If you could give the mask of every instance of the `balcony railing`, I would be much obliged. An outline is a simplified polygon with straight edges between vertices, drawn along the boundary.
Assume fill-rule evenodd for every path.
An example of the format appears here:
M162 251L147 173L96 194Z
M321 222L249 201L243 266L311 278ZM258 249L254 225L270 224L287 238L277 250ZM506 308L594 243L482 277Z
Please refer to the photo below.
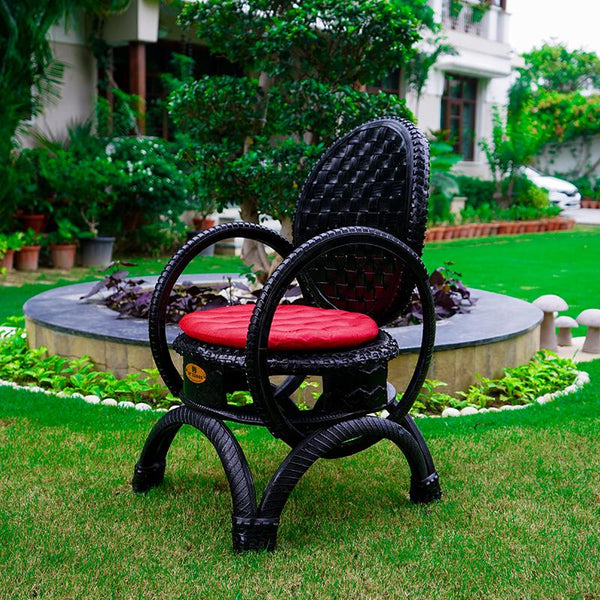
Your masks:
M480 21L473 18L473 7L465 2L458 16L452 16L451 11L451 0L443 0L442 7L442 22L444 27L457 31L471 34L479 36L483 36L484 32L484 22L488 17L487 12Z
M491 8L482 15L478 11L478 5L467 1L463 2L463 8L457 16L452 16L451 11L452 0L442 0L442 24L447 29L478 36L489 40L501 42L506 42L507 34L507 19L509 15L505 12L502 0L494 0Z

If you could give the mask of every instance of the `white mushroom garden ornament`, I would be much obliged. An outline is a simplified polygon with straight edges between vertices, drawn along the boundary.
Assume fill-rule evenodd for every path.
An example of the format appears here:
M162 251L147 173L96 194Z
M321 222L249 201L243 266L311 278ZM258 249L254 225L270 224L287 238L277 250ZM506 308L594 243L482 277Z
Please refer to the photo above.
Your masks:
M560 316L555 321L555 325L558 329L557 342L559 346L572 346L572 329L578 327L578 324L576 320L570 317L566 316Z
M577 322L581 325L588 327L588 331L581 351L594 354L600 354L600 309L588 309L581 312L577 318Z
M533 304L540 308L544 314L541 325L540 336L540 348L555 351L557 350L557 339L555 331L554 318L556 312L567 310L568 306L564 300L558 296L550 294L544 295L536 299Z

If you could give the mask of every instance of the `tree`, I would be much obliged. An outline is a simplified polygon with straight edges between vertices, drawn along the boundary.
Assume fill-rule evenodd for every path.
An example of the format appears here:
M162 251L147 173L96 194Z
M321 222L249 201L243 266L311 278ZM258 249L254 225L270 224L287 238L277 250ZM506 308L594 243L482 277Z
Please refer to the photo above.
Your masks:
M499 195L502 180L507 179L508 183L505 189L506 200L510 202L517 174L520 167L531 163L546 145L560 143L571 140L585 140L600 133L600 96L591 89L600 87L600 60L596 54L579 50L569 51L561 44L544 44L541 48L522 54L526 65L518 70L519 76L510 89L508 108L505 121L501 120L499 110L495 110L493 132L491 141L482 141L481 146L486 154ZM593 171L600 162L599 158L596 163L586 166L588 172Z
M504 192L505 204L511 204L515 184L520 167L529 164L539 150L539 136L534 135L534 129L528 114L524 112L517 115L509 113L505 123L503 121L497 107L495 107L493 117L493 125L492 136L490 140L482 140L480 144L485 154L489 164L495 186L495 194L498 199L502 196L502 182L507 181Z
M345 3L328 0L206 0L184 8L180 17L181 24L194 28L197 36L213 51L244 67L245 77L204 77L194 82L184 82L170 96L169 110L175 121L197 147L203 192L211 196L219 207L232 202L240 203L244 220L257 222L261 213L268 213L282 221L283 232L288 231L297 189L318 153L340 133L367 119L386 114L411 116L403 101L392 95L366 93L365 88L410 59L423 30L436 30L431 11L425 0L361 0ZM253 243L245 242L243 253L245 261L268 273L270 264L264 252Z
M535 48L529 52L522 55L526 66L519 68L519 78L533 90L544 88L549 91L564 93L580 92L585 89L600 89L600 59L596 53L579 50L570 51L562 44L552 44L545 43L539 48Z

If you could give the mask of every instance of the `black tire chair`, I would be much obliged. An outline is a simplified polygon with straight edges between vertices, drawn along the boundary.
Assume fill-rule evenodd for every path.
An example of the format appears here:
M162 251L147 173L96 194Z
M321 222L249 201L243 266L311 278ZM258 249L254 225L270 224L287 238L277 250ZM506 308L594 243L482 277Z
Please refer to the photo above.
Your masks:
M317 459L342 457L364 450L384 438L393 441L405 456L411 471L410 500L426 504L442 497L439 482L429 450L417 426L408 413L423 384L433 350L435 330L435 313L426 270L420 260L426 229L429 168L428 143L413 123L397 118L382 118L363 124L334 143L321 157L308 177L299 196L293 227L294 245L266 227L243 222L220 225L197 235L180 249L167 264L157 283L151 303L149 328L151 347L159 372L172 393L181 399L183 405L165 414L150 433L134 471L133 490L142 493L162 483L169 447L182 424L191 425L204 433L217 450L229 482L233 503L232 526L234 551L274 549L281 512L296 483ZM285 258L266 283L251 315L245 349L204 342L182 333L172 346L184 359L184 378L175 367L170 356L165 333L167 299L179 276L194 257L212 244L236 236L261 241ZM306 302L333 312L341 310L366 314L377 323L375 338L354 347L329 350L268 350L274 312L291 281L298 279ZM392 336L377 327L390 322L405 308L416 286L422 302L424 317L421 346L415 370L400 400L387 380L387 363L400 353ZM270 481L258 506L253 479L244 453L225 421L265 426L292 449ZM312 410L300 410L290 397L309 374L323 376L323 393ZM228 405L225 393L242 389L249 390L254 404L243 407ZM287 375L283 383L275 387L268 378L273 375Z

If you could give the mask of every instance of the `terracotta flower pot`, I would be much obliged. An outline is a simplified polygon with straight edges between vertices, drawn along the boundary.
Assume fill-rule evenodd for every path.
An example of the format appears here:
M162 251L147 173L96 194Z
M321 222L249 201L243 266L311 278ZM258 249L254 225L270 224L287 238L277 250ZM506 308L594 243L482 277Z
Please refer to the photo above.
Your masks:
M441 239L448 240L453 239L455 232L455 227L453 226L447 226L443 228L443 238Z
M33 246L23 246L20 251L15 254L15 266L17 270L26 271L37 271L39 263L39 255L41 246L37 245Z
M442 237L442 228L438 227L434 227L430 229L432 242L433 241L438 241L443 238Z
M196 231L202 231L212 228L216 223L216 219L204 218L205 219L199 218L193 218L193 223Z
M14 264L14 258L15 252L11 249L5 251L5 253L0 259L0 268L6 269L7 273L12 272Z
M491 223L482 223L480 226L481 236L484 237L489 237L490 235L491 227L492 227Z
M71 270L74 266L77 247L76 244L55 244L50 246L51 257L54 268L62 270Z
M489 234L490 236L494 236L498 235L499 231L499 226L501 225L497 222L492 222L494 223L490 223L490 227Z
M600 200L594 199L592 200L591 200L589 204L589 208L596 209L598 209L600 206Z
M32 229L36 234L42 233L46 225L47 220L46 215L42 214L22 214L18 216L18 219L21 223L24 230Z
M527 221L524 223L525 233L532 233L537 232L538 228L538 223L535 221Z
M507 221L503 221L499 223L498 228L498 234L501 235L507 235L511 233L512 233L512 223L511 223Z
M454 233L453 235L454 239L459 239L464 237L464 226L460 225L456 225L455 227L454 225Z

